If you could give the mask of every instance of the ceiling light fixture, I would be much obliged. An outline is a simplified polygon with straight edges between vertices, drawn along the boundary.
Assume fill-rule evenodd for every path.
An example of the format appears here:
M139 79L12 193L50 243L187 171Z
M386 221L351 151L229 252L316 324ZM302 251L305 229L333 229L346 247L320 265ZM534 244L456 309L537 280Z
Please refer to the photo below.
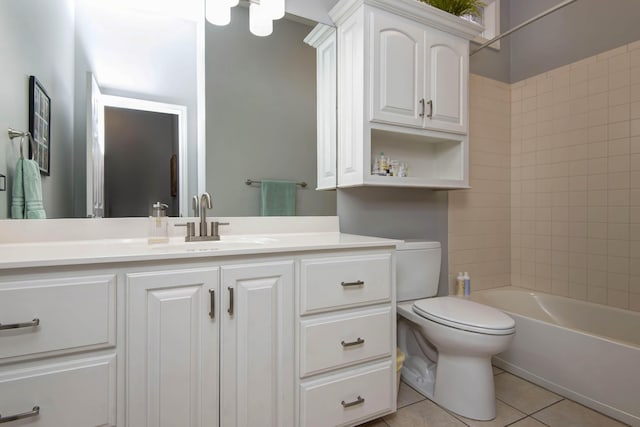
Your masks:
M285 0L249 0L250 26L250 32L255 35L262 37L270 35L273 30L273 20L281 19L285 14ZM215 25L224 26L230 24L230 9L238 5L240 0L205 0L205 14L207 21Z

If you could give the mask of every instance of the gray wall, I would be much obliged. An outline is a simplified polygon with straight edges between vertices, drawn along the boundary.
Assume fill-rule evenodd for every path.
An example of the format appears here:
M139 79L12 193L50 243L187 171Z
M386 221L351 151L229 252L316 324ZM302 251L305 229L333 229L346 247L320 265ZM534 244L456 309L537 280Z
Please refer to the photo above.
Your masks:
M70 216L72 212L72 170L71 166L73 138L73 41L74 13L71 0L1 0L0 5L0 55L2 62L0 73L0 173L7 176L7 192L0 192L0 218L9 218L10 192L16 162L18 157L18 139L11 145L6 132L8 127L28 131L28 101L29 75L35 75L51 97L51 176L42 176L44 206L48 217Z
M640 39L640 0L580 0L575 3L515 33L511 36L511 82L516 82L541 73L594 55ZM533 16L561 2L560 0L511 0L510 19L512 25L516 25Z
M476 74L499 81L506 82L510 82L510 61L511 41L510 36L500 40L500 49L497 50L490 47L482 50L470 57L470 72ZM510 21L510 16L511 0L501 0L500 11L500 27L499 32L503 32L511 28ZM480 45L472 42L470 46L471 52Z
M248 9L240 7L232 9L231 25L224 27L218 27L208 24L206 28L206 93L207 165L206 188L214 198L213 214L220 216L254 216L259 214L260 187L244 185L246 179L277 179L308 182L309 187L297 191L297 215L336 215L336 192L316 192L316 86L315 49L302 42L313 27L283 19L275 22L273 35L263 38L253 36L248 30Z
M342 232L346 233L398 239L423 239L442 242L442 255L441 272L439 284L439 295L448 295L447 275L448 269L448 192L423 189L377 187L364 187L338 190L338 213L340 220L340 228Z

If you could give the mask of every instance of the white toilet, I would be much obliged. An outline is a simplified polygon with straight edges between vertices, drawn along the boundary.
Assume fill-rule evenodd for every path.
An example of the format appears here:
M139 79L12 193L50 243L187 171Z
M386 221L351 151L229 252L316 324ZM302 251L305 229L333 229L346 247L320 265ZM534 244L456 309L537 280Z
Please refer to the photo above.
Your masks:
M397 282L398 346L407 356L402 371L402 379L427 397L447 409L465 417L478 420L490 420L496 417L495 395L491 357L507 349L515 334L515 323L513 319L499 310L458 297L436 297L440 273L441 247L440 242L407 241L397 247Z

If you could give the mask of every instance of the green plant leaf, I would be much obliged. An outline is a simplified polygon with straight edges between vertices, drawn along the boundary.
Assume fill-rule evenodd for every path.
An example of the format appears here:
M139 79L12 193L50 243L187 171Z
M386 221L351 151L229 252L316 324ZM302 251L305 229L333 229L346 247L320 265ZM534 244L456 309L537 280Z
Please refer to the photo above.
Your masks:
M487 5L479 0L417 0L455 15L459 16L468 14L474 16L480 16L482 7L483 8Z

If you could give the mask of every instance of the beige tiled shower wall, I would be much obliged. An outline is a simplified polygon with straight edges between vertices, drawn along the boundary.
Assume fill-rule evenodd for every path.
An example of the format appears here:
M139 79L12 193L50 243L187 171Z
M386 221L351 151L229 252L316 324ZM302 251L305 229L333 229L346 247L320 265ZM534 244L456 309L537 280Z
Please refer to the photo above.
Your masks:
M455 293L454 287L455 277L459 271L468 271L471 277L472 288L476 290L508 285L510 284L510 133L510 112L511 106L510 85L475 75L470 76L470 184L473 189L449 191L449 275L450 293Z
M636 42L513 84L511 91L511 284L579 299L640 311L640 42ZM472 107L472 116L480 114Z

